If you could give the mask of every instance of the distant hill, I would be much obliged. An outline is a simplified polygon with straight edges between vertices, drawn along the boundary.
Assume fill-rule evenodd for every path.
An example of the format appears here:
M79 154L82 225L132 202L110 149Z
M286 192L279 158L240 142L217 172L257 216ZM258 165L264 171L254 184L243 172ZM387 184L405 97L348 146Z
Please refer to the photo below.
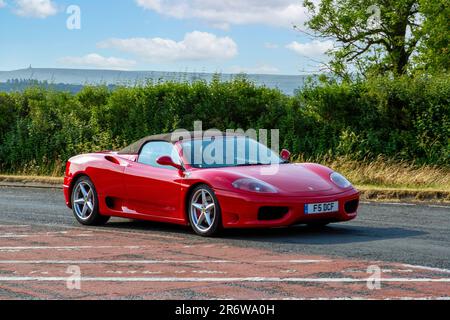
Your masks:
M84 85L132 85L145 83L147 81L186 81L191 82L197 80L211 81L214 75L210 73L174 72L146 71L126 71L104 70L66 69L42 68L29 68L20 70L6 71L0 71L0 89L2 91L8 91L7 88L11 88L5 83L11 83L18 80L35 80L39 82L46 82L55 87L63 87L69 84L72 90L76 90ZM258 85L263 85L270 88L278 88L286 94L290 95L294 94L295 90L303 87L307 77L299 75L294 76L290 75L262 75L250 74L245 76ZM220 74L220 78L224 81L232 79L239 75L233 74ZM35 81L28 81L32 83Z
M48 83L47 81L10 79L5 82L0 82L0 92L13 92L17 91L21 92L28 88L33 87L37 87L44 88L50 90L62 91L66 92L77 93L83 89L83 85L70 84L58 83ZM109 89L114 89L115 85L108 85Z

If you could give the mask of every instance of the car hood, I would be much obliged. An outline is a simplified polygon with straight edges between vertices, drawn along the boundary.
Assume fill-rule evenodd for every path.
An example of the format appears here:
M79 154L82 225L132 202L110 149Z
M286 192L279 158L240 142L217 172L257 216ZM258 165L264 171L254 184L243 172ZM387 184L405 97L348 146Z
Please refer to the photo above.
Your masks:
M277 166L254 166L236 167L222 168L218 170L225 175L234 179L243 178L255 178L270 184L283 193L293 193L316 192L327 191L335 189L335 187L330 180L325 178L309 168L300 164L281 164Z

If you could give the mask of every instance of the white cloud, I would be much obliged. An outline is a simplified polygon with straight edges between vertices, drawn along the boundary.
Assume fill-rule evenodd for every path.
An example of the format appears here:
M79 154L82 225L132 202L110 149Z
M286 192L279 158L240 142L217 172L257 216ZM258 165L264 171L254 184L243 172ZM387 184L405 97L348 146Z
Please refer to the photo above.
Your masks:
M0 8L2 8L6 6L6 2L4 0L0 0Z
M300 0L231 0L224 1L214 0L135 0L137 5L145 9L154 11L160 14L179 19L186 19L195 18L203 20L215 27L226 29L231 25L260 24L287 27L292 27L293 24L301 26L306 19L306 10L302 5Z
M256 74L277 74L281 71L279 69L273 66L265 64L262 64L255 67L246 67L234 66L230 68L229 72L232 73L237 73Z
M276 49L280 46L279 45L274 43L269 42L265 42L267 43L264 43L264 47L268 49Z
M300 43L296 41L291 42L290 44L286 45L286 49L287 48L301 55L308 57L313 57L322 56L329 50L333 49L333 41L329 40L324 41L314 40L312 42L306 43Z
M238 51L236 43L229 37L218 37L213 34L205 32L194 31L185 35L183 40L178 42L172 39L154 38L109 39L98 43L98 47L103 48L114 48L126 52L135 54L148 61L185 61L204 60L227 59L235 57Z
M48 16L55 15L58 11L56 5L50 0L15 0L16 6L14 13L20 16L28 17L41 18L47 18Z
M93 53L80 57L72 57L70 56L61 58L58 62L64 65L76 66L89 67L110 69L121 70L126 70L136 65L136 61L123 59L112 57L104 57L98 54Z

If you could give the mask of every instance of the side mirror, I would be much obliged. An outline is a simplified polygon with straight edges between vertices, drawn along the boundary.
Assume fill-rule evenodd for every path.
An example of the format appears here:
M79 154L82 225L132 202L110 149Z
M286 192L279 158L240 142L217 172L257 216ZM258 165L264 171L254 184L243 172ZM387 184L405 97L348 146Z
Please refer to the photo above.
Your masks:
M163 156L157 159L157 163L162 166L170 166L182 171L183 170L184 170L183 166L180 165L175 163L170 156Z
M291 152L286 149L283 149L280 154L281 158L286 161L289 161L291 154Z

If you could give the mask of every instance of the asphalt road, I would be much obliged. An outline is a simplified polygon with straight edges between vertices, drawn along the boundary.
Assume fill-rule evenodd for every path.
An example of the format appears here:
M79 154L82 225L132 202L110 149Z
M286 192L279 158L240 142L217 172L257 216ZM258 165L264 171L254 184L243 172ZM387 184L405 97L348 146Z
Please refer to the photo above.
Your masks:
M391 262L395 262L439 268L450 269L450 206L438 206L395 204L366 204L361 205L358 219L347 223L334 224L320 230L313 230L303 226L266 230L227 230L218 238L211 240L215 243L228 244L241 247L265 249L279 253L296 253ZM17 188L0 187L0 224L23 224L41 226L49 226L54 229L69 227L79 227L72 215L71 211L65 206L62 192L58 190ZM105 226L93 230L119 230L136 233L168 236L173 235L187 243L198 241L197 237L187 228L157 223L113 219Z
M362 204L358 219L348 223L332 225L319 230L302 226L265 230L225 230L219 238L202 238L194 235L189 228L158 223L113 219L104 227L83 227L78 224L65 204L61 190L0 187L0 299L229 299L321 299L325 298L398 299L413 298L450 299L450 207L400 204ZM380 287L373 287L374 276Z

